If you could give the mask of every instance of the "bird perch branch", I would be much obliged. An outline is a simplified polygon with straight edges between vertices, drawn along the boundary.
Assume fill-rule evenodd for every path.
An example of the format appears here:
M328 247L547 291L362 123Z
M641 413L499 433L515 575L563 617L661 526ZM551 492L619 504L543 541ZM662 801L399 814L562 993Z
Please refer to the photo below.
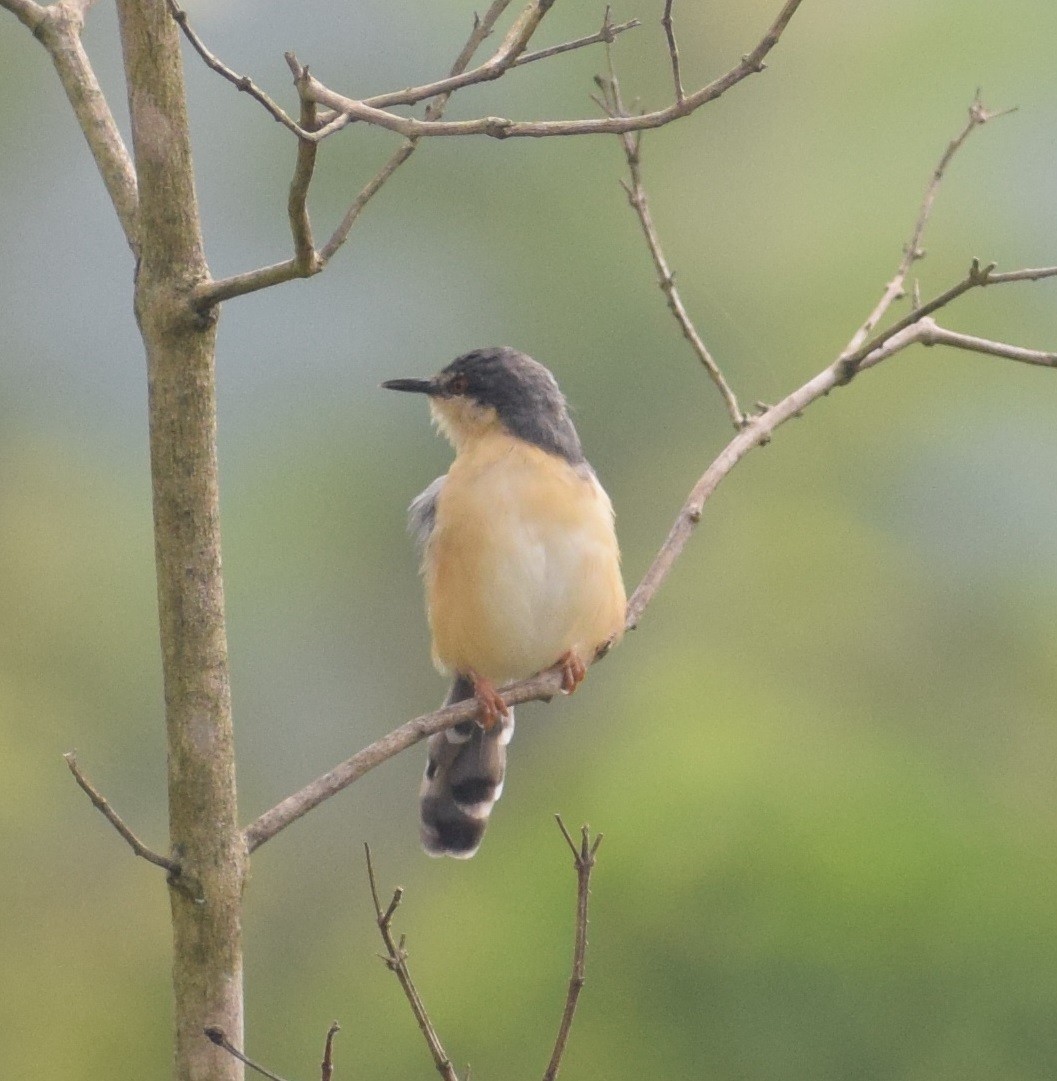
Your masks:
M626 627L633 630L673 567L702 516L705 503L742 458L753 449L770 441L778 428L824 396L912 344L943 345L1041 366L1053 366L1053 355L943 330L929 317L972 289L1057 277L1057 266L1000 272L975 260L962 280L868 340L864 340L896 298L895 293L883 308L877 306L849 344L856 347L846 350L823 369L776 404L747 419L694 485L658 552L627 603ZM373 768L435 732L475 717L479 707L473 699L414 718L349 758L259 816L243 832L250 852ZM561 691L561 673L554 668L500 689L505 702L510 705L536 700L548 700ZM951 143L933 176L911 240L916 251L920 243L937 184L952 156L982 119L976 120ZM595 660L608 652L603 647ZM976 102L982 116L987 112Z

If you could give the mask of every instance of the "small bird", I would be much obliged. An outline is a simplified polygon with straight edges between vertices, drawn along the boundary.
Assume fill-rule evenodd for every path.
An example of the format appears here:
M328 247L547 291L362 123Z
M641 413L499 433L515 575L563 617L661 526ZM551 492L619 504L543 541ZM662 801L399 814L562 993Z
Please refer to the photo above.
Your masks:
M560 664L564 692L575 691L599 648L614 643L623 632L626 602L611 502L584 456L564 398L551 372L527 355L507 346L467 352L430 379L392 379L382 387L427 395L433 420L456 450L450 470L427 487L409 506L409 527L420 547L434 665L454 680L445 705L476 697L480 717L431 736L420 795L421 839L427 854L469 858L476 852L504 783L507 745L513 735L514 717L496 687Z

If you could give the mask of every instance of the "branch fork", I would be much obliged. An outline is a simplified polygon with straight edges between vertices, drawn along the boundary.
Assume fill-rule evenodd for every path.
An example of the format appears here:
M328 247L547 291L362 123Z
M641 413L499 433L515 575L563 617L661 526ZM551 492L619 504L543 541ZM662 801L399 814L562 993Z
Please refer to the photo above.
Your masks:
M81 770L77 761L75 752L67 752L63 757L78 786L85 792L91 802L102 814L129 846L134 855L166 870L173 881L179 877L181 870L179 862L155 852L143 844L113 808L109 802L87 778Z
M258 102L273 118L297 136L299 147L288 207L295 255L285 261L217 281L204 281L193 290L192 306L202 313L231 298L321 272L344 241L366 204L411 155L422 137L484 135L497 139L628 132L663 126L696 110L763 67L762 59L777 43L802 0L787 0L773 23L753 51L727 73L688 96L682 88L669 0L665 14L676 96L668 107L647 113L567 121L518 121L490 115L467 121L444 122L443 111L451 94L464 87L496 80L515 68L600 42L608 47L618 35L640 25L637 19L614 25L607 6L601 29L593 34L529 53L528 46L554 0L532 0L516 18L493 56L474 68L469 65L477 49L490 34L512 0L494 0L482 18L475 15L471 35L447 77L421 85L359 99L337 93L320 82L289 52L285 56L293 74L302 112L296 121L247 76L236 73L209 50L175 0L167 0L171 15L191 45L208 67ZM311 244L307 199L314 162L306 150L355 122L374 124L404 137L405 142L358 194L328 241L318 252ZM424 120L391 112L392 107L414 105L429 100ZM0 0L11 5L29 0Z

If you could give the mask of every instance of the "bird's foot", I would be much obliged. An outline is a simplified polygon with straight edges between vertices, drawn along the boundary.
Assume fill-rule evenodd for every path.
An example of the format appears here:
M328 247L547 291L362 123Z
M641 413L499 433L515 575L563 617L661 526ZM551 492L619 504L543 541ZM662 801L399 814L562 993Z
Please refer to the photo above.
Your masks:
M585 678L587 670L582 660L575 650L570 650L561 656L556 663L560 669L562 678L561 688L564 694L572 694Z
M510 709L503 700L492 681L479 675L471 670L468 674L474 689L474 694L480 709L478 722L485 731L490 731L499 721L501 717L509 717Z

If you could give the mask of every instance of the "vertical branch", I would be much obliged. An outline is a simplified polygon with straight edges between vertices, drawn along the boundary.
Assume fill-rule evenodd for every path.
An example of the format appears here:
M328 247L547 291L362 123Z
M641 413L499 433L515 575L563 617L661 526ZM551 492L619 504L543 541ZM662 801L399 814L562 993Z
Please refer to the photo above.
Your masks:
M581 827L581 841L578 847L560 817L556 815L556 821L573 855L577 879L576 923L572 970L562 1016L550 1061L543 1075L543 1081L554 1081L558 1074L566 1049L579 997L585 982L590 877L595 863L596 854L602 840L602 834L598 834L591 844L588 826Z
M666 0L664 11L661 22L665 31L668 47L674 87L675 102L682 103L685 97L685 93L681 77L679 52L675 36L672 15L673 0Z
M159 615L165 698L170 836L173 857L180 862L182 890L170 890L173 930L173 975L175 1022L174 1075L177 1081L242 1081L242 1065L204 1038L205 1028L220 1028L239 1046L243 1043L241 901L246 855L237 822L234 754L221 560L216 442L215 320L198 316L187 303L192 286L208 277L196 198L177 25L163 0L117 0L140 201L140 256L135 295L136 313L147 356L150 447Z
M369 844L364 844L370 888L378 926L386 951L383 961L396 976L402 988L428 1047L438 1073L446 1081L458 1081L458 1076L441 1042L411 977L408 967L404 935L397 943L392 932L392 919L403 897L403 889L398 887L387 907L383 910L378 891Z
M319 253L319 263L324 266L344 243L363 209L373 196L410 157L418 147L418 139L411 138L394 152L379 171L364 187L352 202L335 231ZM477 50L493 30L497 22L512 0L493 0L483 17L475 17L473 28L467 41L451 68L449 76L457 76L465 71ZM452 92L439 94L426 108L425 119L431 122L440 121ZM307 82L307 70L304 75Z
M894 302L905 295L906 280L914 263L924 257L925 252L921 245L937 195L951 161L975 130L987 122L1014 110L989 111L977 95L969 108L969 118L964 128L949 143L933 171L923 197L911 236L904 249L904 254L895 275L887 284L880 300L845 348L844 355L852 354L860 348Z
M306 275L321 267L315 248L307 202L308 193L314 173L318 143L299 138L295 168L288 195L288 214L294 247L294 262L300 272ZM318 125L316 104L302 93L300 97L300 126L307 131L315 131Z
M324 1057L321 1063L321 1081L332 1081L333 1069L333 1042L336 1035L340 1030L340 1026L337 1021L331 1023L326 1034L325 1041Z
M688 343L719 392L735 428L741 430L746 424L748 419L742 410L735 394L690 317L675 283L675 277L664 253L650 210L647 195L642 181L640 150L642 132L623 132L619 137L628 168L628 181L619 181L638 218L658 277L658 284L666 299L668 307ZM596 101L609 117L620 117L627 115L613 63L611 51L607 42L608 77L595 79L603 97ZM675 77L679 80L674 35L670 39ZM666 18L670 18L670 1L666 8Z

